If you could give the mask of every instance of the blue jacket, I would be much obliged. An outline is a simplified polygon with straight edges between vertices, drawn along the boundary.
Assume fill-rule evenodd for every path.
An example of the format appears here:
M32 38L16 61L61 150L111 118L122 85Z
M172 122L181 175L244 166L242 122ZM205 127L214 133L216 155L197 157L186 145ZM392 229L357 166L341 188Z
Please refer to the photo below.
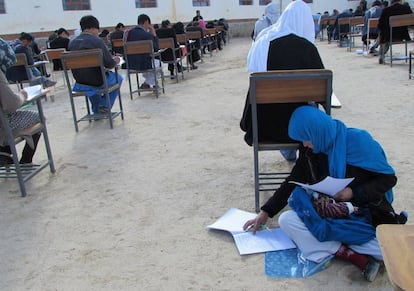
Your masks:
M146 31L142 26L139 25L134 28L128 31L126 37L126 41L153 40L153 45L154 51L159 51L158 37L154 36L150 33ZM148 54L139 54L135 55L131 55L127 56L128 60L129 68L136 70L144 70L152 68L151 56Z

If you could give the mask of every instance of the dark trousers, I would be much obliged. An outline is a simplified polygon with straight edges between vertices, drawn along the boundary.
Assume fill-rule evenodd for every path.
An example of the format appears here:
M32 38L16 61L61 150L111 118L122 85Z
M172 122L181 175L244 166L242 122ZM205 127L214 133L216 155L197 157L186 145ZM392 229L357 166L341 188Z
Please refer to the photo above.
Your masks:
M40 138L41 134L39 133L32 135L34 146L34 148L32 148L26 143L23 149L20 161L21 165L22 164L32 163L32 160L36 150L38 142ZM12 154L10 147L8 145L6 146L0 146L0 151L5 153Z

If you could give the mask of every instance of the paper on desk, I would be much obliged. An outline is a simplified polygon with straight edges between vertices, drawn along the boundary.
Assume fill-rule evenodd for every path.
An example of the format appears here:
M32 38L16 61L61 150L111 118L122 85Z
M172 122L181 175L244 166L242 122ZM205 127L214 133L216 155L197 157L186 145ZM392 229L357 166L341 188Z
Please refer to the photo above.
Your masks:
M250 254L296 248L295 244L293 242L280 228L266 229L259 231L258 230L254 236L252 232L244 232L243 227L244 223L248 220L256 217L256 214L233 208L231 208L221 217L214 223L208 226L209 229L222 230L230 232L234 239L240 255Z
M40 94L41 94L42 90L42 86L40 85L36 85L32 86L29 86L24 88L23 90L27 93L28 97L27 96L27 101L29 101Z
M348 178L342 179L334 178L329 176L325 178L325 179L318 183L310 185L311 184L306 184L298 182L290 181L290 183L293 183L302 187L306 189L308 189L325 194L330 195L328 196L333 196L337 193L345 188L348 184L352 182L354 178Z
M41 85L36 85L32 86L24 87L23 90L27 92L28 98L27 96L26 102L29 102L36 98L40 96L42 96L50 92L51 88L45 88L43 89Z

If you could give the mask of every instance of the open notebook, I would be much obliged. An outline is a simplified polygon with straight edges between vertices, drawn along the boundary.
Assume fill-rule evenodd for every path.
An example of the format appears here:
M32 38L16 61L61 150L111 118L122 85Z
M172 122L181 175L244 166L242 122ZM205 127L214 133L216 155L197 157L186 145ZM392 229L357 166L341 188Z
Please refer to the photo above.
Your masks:
M42 89L42 86L40 85L36 85L32 86L29 86L22 89L26 92L27 92L28 97L27 97L26 101L29 102L33 100L35 98L41 95L43 95L50 91L49 89Z
M284 232L279 228L275 228L271 229L265 228L263 230L257 231L255 235L249 231L247 232L243 230L243 225L247 220L255 218L256 214L240 210L235 208L231 208L213 224L206 227L215 230L222 230L227 231L232 234L240 255L259 253L287 249L296 248L296 246Z

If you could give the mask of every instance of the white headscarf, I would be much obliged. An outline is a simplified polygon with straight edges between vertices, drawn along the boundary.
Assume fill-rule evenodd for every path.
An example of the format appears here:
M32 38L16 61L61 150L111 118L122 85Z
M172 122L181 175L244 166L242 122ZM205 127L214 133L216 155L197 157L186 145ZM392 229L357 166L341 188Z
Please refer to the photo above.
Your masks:
M277 21L280 15L279 7L281 6L275 3L269 3L265 8L264 16L269 19L269 21L273 24Z
M315 41L315 34L313 18L311 10L307 4L301 0L297 0L290 3L286 8L276 23L260 32L250 50L247 59L247 71L251 73L252 72L267 71L267 60L270 43L273 40L290 34L294 34L298 36L306 39L312 43Z
M277 22L277 21L280 16L280 11L279 9L280 5L275 3L270 3L266 6L264 14L260 19L256 21L255 26L254 33L254 37L252 38L256 39L257 35L264 29L272 25Z

